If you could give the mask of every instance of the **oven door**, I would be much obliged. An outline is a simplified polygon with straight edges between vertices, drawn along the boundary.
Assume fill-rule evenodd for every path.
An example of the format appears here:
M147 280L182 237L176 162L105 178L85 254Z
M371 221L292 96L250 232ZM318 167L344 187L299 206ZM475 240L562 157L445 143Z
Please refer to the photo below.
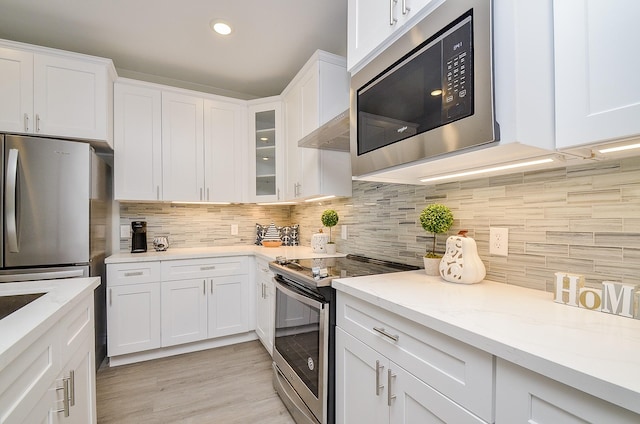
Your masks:
M295 403L295 394L304 402L295 406L303 410L308 408L320 423L326 423L327 405L328 334L329 304L322 297L279 276L276 276L275 340L274 349L274 362L276 366L276 380L283 377L287 380L278 384L288 383L296 392L285 394Z

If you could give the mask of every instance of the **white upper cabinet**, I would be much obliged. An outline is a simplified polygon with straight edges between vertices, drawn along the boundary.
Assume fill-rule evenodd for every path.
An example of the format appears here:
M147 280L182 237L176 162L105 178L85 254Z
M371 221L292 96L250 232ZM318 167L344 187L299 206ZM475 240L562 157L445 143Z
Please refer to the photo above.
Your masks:
M351 196L351 171L350 156L348 152L298 147L298 141L349 108L349 77L345 67L345 58L317 50L284 91L283 96L285 107L287 166L286 200L295 200L328 195Z
M445 0L348 0L348 70L353 72L367 61L374 57L377 52L408 30L409 26Z
M163 196L164 200L193 202L205 200L204 193L204 128L203 119L204 103L201 97L175 92L162 92L162 128Z
M162 95L160 89L150 86L146 86L135 81L126 82L120 80L114 85L114 196L116 200L162 200L162 130L161 117Z
M247 168L246 160L247 140L247 108L245 100L236 102L204 99L204 146L205 190L204 196L206 201L231 202L243 202L245 193Z
M250 142L249 173L250 179L249 184L249 202L275 202L284 200L284 193L282 189L284 157L282 143L282 102L278 96L249 102L249 134Z
M5 131L91 140L106 141L112 147L112 127L113 81L115 73L111 60L63 52L5 41L0 41L0 88L3 93L3 104L0 108L0 131Z
M640 14L640 2L624 0L613 0L605 2L593 0L565 0L553 2L555 63L556 117L556 142L559 149L636 136L640 134L640 79L636 76L640 65L640 56L636 54L640 37L640 26L637 21Z

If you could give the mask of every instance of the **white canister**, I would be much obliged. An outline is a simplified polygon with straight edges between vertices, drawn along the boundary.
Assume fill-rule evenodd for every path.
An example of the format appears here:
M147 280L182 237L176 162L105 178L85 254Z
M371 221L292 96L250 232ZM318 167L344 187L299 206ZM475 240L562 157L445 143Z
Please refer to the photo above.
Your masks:
M328 234L320 233L313 233L311 240L311 246L314 253L326 253L326 246L329 240Z

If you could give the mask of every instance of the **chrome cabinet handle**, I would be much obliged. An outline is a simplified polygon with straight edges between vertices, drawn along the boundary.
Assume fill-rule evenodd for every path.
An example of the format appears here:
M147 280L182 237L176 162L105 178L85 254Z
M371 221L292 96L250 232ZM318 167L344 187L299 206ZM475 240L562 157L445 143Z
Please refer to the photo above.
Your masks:
M17 233L17 205L16 201L17 193L18 162L19 158L19 153L18 149L10 149L7 162L6 182L5 203L5 222L9 251L15 253L19 253Z
M397 22L397 19L393 17L394 13L393 12L394 6L397 2L397 0L389 0L390 9L389 12L389 16L390 20L389 21L389 25L392 26Z
M377 327L373 327L373 331L374 330L384 336L394 341L395 342L397 342L399 338L399 335L393 335L389 333L383 328Z
M25 131L29 131L29 117L27 113L25 113L24 116L24 125Z
M40 133L40 119L39 114L36 114L36 132Z
M402 0L402 14L406 16L411 9L406 5L406 0Z
M204 200L203 199L203 188L201 188L199 189L200 193L200 201Z
M70 395L69 378L63 378L62 381L63 385L59 388L56 388L56 391L63 390L63 408L54 411L58 413L63 411L65 417L69 417L70 413Z
M206 280L203 280L203 295L206 295Z
M213 280L210 280L210 293L213 294L214 290L214 285Z
M157 200L160 200L160 196L159 185L158 185L156 190L157 194Z
M385 366L381 365L379 360L376 360L376 396L379 396L383 387L385 386L380 384L380 374L383 370Z
M391 379L396 377L396 375L392 373L392 371L389 367L388 372L388 385L387 392L388 390L387 396L387 400L388 406L391 406L392 400L396 398L396 397L397 396L392 394L392 390Z
M200 269L201 271L212 270L216 269L216 266L212 265L208 266L201 266Z
M110 287L109 292L109 306L112 306L112 290Z
M130 272L125 272L125 277L135 276L139 276L143 275L143 272L141 271L135 271Z
M70 370L69 377L69 400L70 406L75 406L75 372L74 370Z
M206 192L206 200L209 201L210 201L210 191L209 187L207 187Z

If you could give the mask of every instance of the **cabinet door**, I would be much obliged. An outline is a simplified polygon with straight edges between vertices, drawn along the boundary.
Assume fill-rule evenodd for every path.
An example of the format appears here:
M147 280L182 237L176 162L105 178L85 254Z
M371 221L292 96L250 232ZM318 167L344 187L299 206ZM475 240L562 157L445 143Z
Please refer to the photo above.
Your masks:
M247 169L244 151L247 143L247 131L246 127L247 113L246 107L242 105L222 102L207 99L204 103L204 129L205 181L206 191L204 200L213 202L217 201L226 202L241 202L243 198L243 184Z
M498 359L496 370L496 424L526 424L530 423L547 424L582 424L586 423L599 424L628 424L640 422L640 415L634 413L575 389L506 361Z
M33 54L8 48L0 48L0 93L2 93L2 100L0 104L0 131L15 132L32 132L34 127L33 106Z
M385 373L386 383L391 393L392 398L387 402L391 404L390 413L390 422L394 424L411 423L426 423L487 424L483 420L472 414L425 383L406 371L391 361L389 370Z
M161 295L162 345L164 347L201 340L207 338L207 304L206 279L193 279L162 282Z
M159 348L161 344L160 317L160 282L137 284L109 287L107 315L107 328L108 332L107 343L108 356L115 356L135 352Z
M393 4L393 0L349 0L348 3L348 69L351 69L360 62L389 36L394 32L397 27L397 23L392 20L397 19L394 9L392 13Z
M283 165L283 156L281 142L282 121L281 114L281 101L274 102L254 104L250 105L249 110L250 127L249 131L251 140L250 145L250 169L249 174L251 179L249 183L250 191L249 196L251 200L258 202L268 202L284 200L284 193L281 193Z
M249 328L249 280L247 275L212 277L209 282L208 317L208 337L212 338L247 332Z
M284 98L285 112L286 116L285 120L286 152L286 173L285 196L285 200L294 200L301 195L302 174L301 157L303 149L298 147L298 142L302 137L302 116L301 91L297 85L288 92Z
M555 64L556 122L556 141L558 149L612 139L628 137L640 134L640 81L637 77L637 70L640 66L640 57L636 54L628 54L637 50L637 41L640 37L640 27L637 23L637 18L640 14L640 2L617 0L603 2L594 0L553 1Z
M161 200L162 175L161 114L161 92L157 89L126 84L116 83L114 89L114 195L116 200Z
M93 344L93 339L87 338L83 347L76 352L69 363L63 369L63 376L71 378L70 391L70 412L64 423L77 424L95 423L97 419L96 412L96 388L95 375L96 375Z
M30 131L40 134L61 136L86 139L108 140L108 115L107 110L109 103L108 98L110 91L106 66L77 59L37 54L34 57L34 97L35 131Z
M389 411L387 403L387 378L388 362L386 358L338 327L336 327L336 424L362 423L373 424L385 424L389 422Z
M204 201L204 153L203 102L202 98L171 92L163 92L162 97L162 159L163 167L162 186L163 200L174 201Z
M274 315L275 286L272 280L273 275L269 269L266 262L257 261L256 278L256 333L268 352L272 355L274 340L274 328L275 324Z

